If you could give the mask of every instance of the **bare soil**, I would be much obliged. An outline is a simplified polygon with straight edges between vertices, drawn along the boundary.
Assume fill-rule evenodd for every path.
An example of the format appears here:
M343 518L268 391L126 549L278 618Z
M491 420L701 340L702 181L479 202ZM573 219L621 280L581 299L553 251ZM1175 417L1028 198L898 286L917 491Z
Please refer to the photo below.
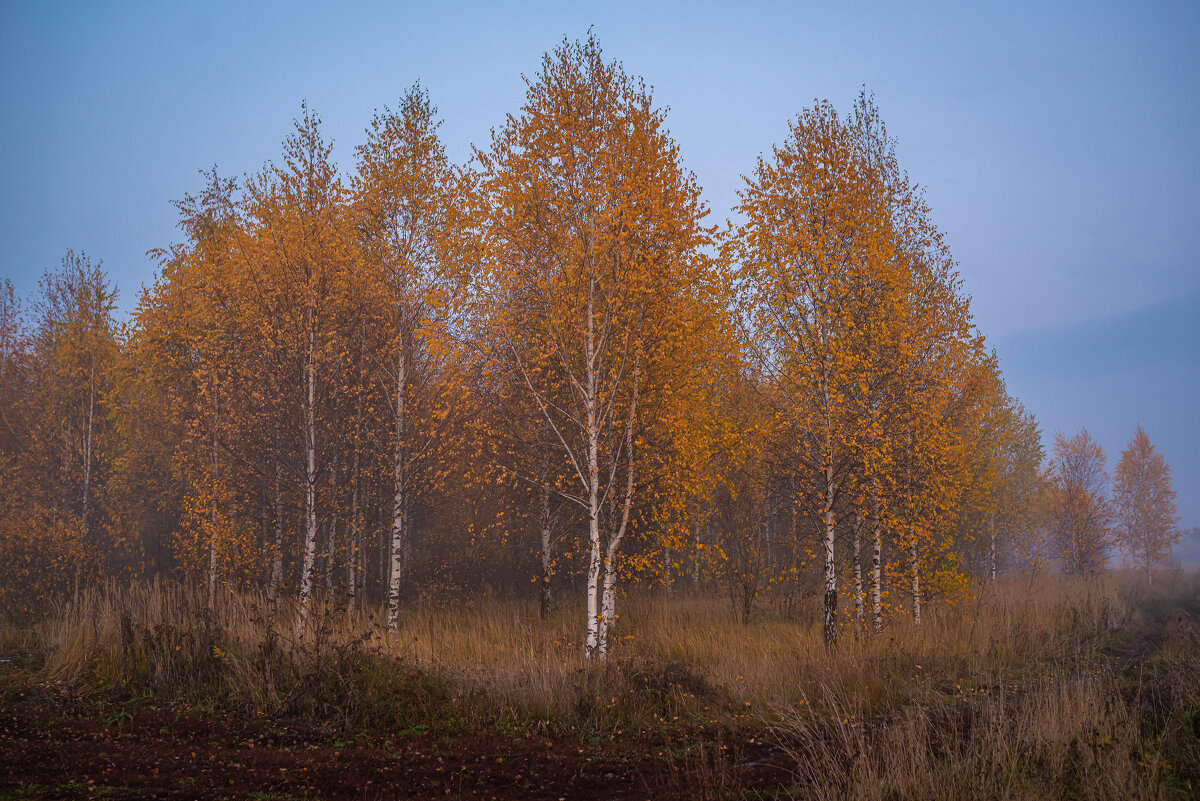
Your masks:
M0 708L0 798L249 799L661 799L698 797L718 787L775 791L788 784L785 755L753 731L701 730L669 736L615 737L586 742L513 733L416 731L384 740L364 742L340 741L318 732L262 721L218 718L160 709L127 712L80 702L63 702L33 693L14 702L11 694Z

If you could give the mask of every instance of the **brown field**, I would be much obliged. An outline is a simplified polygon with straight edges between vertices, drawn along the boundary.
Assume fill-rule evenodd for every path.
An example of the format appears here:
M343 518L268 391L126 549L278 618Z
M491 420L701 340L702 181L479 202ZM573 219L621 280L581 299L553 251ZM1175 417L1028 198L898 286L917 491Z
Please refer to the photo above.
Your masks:
M1147 587L1134 577L1000 582L960 605L933 605L920 627L900 619L872 637L846 619L837 649L823 647L819 622L764 614L743 627L725 602L713 598L632 596L624 604L615 652L605 666L586 665L579 640L581 611L570 607L541 622L533 604L505 601L411 610L396 633L387 634L374 614L326 613L312 630L297 638L290 609L273 610L261 597L226 595L211 614L199 593L162 585L95 591L34 625L5 628L0 682L0 798L850 798L854 799L997 798L1195 798L1200 789L1200 581L1178 572Z

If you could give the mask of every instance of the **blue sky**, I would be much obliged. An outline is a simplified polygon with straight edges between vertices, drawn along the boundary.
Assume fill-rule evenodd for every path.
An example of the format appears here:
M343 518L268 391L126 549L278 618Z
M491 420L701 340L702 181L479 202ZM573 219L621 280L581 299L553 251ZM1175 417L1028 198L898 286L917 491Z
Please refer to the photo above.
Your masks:
M197 169L216 163L228 175L250 172L275 155L303 98L318 110L346 165L374 109L392 103L418 78L439 106L450 157L462 161L523 99L522 73L535 73L542 52L593 27L607 53L650 83L717 219L723 219L755 157L785 136L787 120L818 96L846 108L864 83L874 93L906 169L922 185L958 259L979 325L996 345L1011 388L1037 415L1047 434L1087 426L1114 461L1139 421L1173 466L1184 526L1200 526L1200 330L1200 51L1200 5L1193 3L591 3L6 3L0 11L0 271L27 293L69 247L103 259L130 308L154 271L145 251L177 239L170 200L198 187Z

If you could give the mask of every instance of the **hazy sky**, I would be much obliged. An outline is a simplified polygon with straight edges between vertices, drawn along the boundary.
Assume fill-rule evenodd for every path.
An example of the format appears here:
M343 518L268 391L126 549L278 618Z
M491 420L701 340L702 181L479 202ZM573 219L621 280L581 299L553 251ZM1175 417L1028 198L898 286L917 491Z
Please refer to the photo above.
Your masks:
M979 325L997 347L1011 389L1036 413L1050 444L1055 430L1090 429L1114 462L1139 421L1173 467L1184 527L1200 523L1200 3L887 3L703 3L678 3L216 3L4 3L0 17L0 269L26 294L69 247L103 259L130 309L154 268L144 252L178 239L170 200L200 187L196 170L216 163L225 174L241 175L276 155L303 98L321 114L338 158L347 166L374 109L391 104L418 78L440 109L448 152L459 162L522 102L522 74L536 72L542 52L593 27L607 54L652 84L687 163L696 172L716 219L725 219L743 173L786 132L787 120L819 96L846 110L862 85L873 91L906 170L921 183L958 259Z

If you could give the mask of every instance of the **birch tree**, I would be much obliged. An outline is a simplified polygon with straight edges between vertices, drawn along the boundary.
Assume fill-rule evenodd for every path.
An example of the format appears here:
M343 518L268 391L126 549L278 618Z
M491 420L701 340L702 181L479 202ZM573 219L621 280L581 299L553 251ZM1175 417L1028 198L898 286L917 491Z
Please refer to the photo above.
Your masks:
M53 471L50 475L61 515L76 515L90 542L94 544L97 477L108 459L108 396L120 346L114 312L118 295L97 261L94 265L85 254L68 251L58 271L45 273L41 281L33 350L42 371L40 403L43 423L40 441L49 447Z
M559 491L586 518L588 550L586 655L603 660L609 651L609 630L615 619L621 545L630 527L638 483L640 415L651 369L661 355L664 339L680 329L669 305L696 272L697 250L708 235L698 224L704 212L694 178L681 168L678 153L644 84L626 75L618 64L605 62L596 40L564 44L543 58L540 72L530 81L522 110L494 133L490 149L477 152L487 245L484 302L497 332L535 331L539 350L532 354L510 343L506 348L521 386L536 408L572 475L571 488Z
M1069 438L1061 432L1056 434L1054 448L1051 528L1057 550L1066 572L1092 576L1104 571L1111 542L1112 509L1108 494L1109 482L1103 450L1083 428L1077 433Z
M369 261L378 272L388 313L384 318L390 333L385 339L390 356L377 366L389 389L392 415L391 460L393 486L388 562L388 627L397 626L405 560L410 544L413 497L421 492L422 472L439 443L440 425L447 416L429 408L446 403L439 396L447 379L452 356L451 337L457 293L446 269L448 258L445 249L447 207L450 201L451 172L437 134L439 123L427 93L416 85L402 98L398 111L386 110L373 118L366 143L357 149L359 174L355 189L360 231Z
M731 257L740 264L750 315L757 334L755 357L773 387L778 413L794 439L789 458L792 471L802 467L816 479L812 497L798 503L811 507L819 520L823 568L825 641L836 642L838 591L835 554L838 505L860 428L850 401L849 388L860 383L864 366L859 356L856 300L879 301L863 283L889 269L894 241L890 234L888 197L881 167L862 149L863 140L853 121L842 120L830 104L823 102L803 111L790 125L788 138L773 150L771 161L760 157L735 210L746 219L733 235Z
M246 183L240 277L251 323L264 349L288 355L283 364L299 364L298 402L301 413L301 451L299 469L292 471L299 479L303 527L298 583L299 599L298 628L307 624L312 603L321 509L318 504L318 486L329 467L324 458L329 434L322 403L342 385L333 375L322 375L340 351L339 325L346 322L340 313L352 292L358 253L346 219L346 191L330 158L332 147L321 135L319 117L305 106L292 134L285 140L282 160Z
M1157 452L1140 424L1117 463L1113 485L1113 505L1116 540L1127 554L1140 564L1150 583L1154 566L1165 563L1182 536L1178 528L1179 518L1175 503L1176 494L1171 485L1171 471L1162 454Z

